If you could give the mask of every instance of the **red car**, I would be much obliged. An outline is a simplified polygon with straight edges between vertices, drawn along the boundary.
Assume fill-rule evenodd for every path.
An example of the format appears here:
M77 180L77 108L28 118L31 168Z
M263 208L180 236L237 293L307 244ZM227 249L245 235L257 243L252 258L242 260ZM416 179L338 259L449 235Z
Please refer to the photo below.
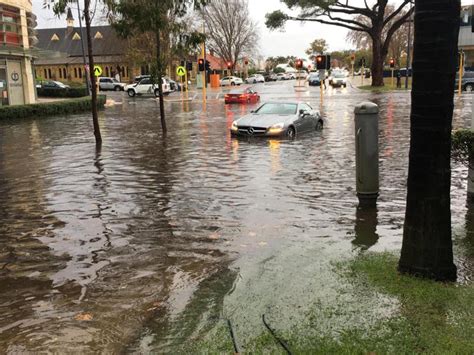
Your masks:
M260 97L257 92L254 91L250 88L240 88L232 90L227 94L225 94L225 104L236 103L257 103L260 99Z

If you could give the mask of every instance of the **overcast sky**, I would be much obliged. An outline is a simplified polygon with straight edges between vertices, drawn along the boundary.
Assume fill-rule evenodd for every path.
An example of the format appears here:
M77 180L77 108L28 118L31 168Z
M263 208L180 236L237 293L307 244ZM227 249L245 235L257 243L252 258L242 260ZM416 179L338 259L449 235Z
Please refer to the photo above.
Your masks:
M264 24L265 20L265 14L278 9L287 10L286 6L278 0L248 0L250 13L253 19L259 25L256 29L260 35L260 54L265 57L283 55L281 56L293 55L299 57L306 57L305 52L311 42L317 38L324 38L328 42L330 51L334 50L351 49L351 44L346 41L347 30L341 27L312 23L303 23L288 22L283 32L279 31L269 31ZM64 15L60 20L53 16L52 11L42 8L43 0L33 0L33 9L38 18L38 28L42 28L61 27L66 25ZM353 0L350 2L356 5L363 6L364 0ZM474 0L462 0L463 4L472 4ZM77 9L73 13L77 23ZM391 3L399 3L401 0L396 0ZM374 1L368 1L369 4Z

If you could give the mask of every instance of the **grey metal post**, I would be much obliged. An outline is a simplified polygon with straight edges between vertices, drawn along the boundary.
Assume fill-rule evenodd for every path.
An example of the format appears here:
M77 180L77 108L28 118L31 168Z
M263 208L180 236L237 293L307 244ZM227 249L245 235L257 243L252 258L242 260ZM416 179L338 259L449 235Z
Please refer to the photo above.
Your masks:
M82 24L80 6L79 0L77 0L77 4L78 16L79 24L81 35L80 34L81 41L82 56L83 58L84 68L85 70L87 65L84 44L84 36ZM89 76L86 69L86 72L86 91L89 96L90 94L90 89L91 91ZM93 70L93 68L89 68L89 70Z
M474 167L471 166L471 162L469 160L468 179L468 190L467 195L469 203L470 202L474 202ZM472 100L472 104L471 111L472 109L471 118L471 131L474 130L474 96L473 94Z
M378 119L379 109L377 105L371 102L363 102L356 106L354 111L355 115L356 169L356 190L360 206L375 206L379 192L379 159L378 136Z

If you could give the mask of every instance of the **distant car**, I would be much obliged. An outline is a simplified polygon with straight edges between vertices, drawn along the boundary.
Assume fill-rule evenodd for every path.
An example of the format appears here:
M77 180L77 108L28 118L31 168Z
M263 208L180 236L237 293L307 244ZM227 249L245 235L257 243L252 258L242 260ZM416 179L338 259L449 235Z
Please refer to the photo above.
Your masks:
M296 73L295 73L289 72L291 73L286 73L286 75L288 79L289 80L296 79Z
M276 76L278 81L283 80L289 80L289 78L286 73L278 73Z
M256 91L255 91L251 88L241 88L237 89L232 89L229 93L225 95L225 102L226 104L235 103L257 103L260 99L260 97Z
M298 134L322 129L324 125L324 121L318 111L313 110L311 106L305 103L293 102L284 103L280 102L263 103L258 109L247 115L233 122L230 130L232 135L236 136L255 137L271 137L278 136L292 139Z
M277 74L271 73L267 74L266 75L265 73L264 78L266 82L277 81L278 79L278 78Z
M320 86L321 84L320 78L318 73L310 73L307 78L306 80L308 81L309 86Z
M104 90L102 91L108 90L119 91L123 91L126 84L118 81L114 78L106 77L100 77L99 79L98 77L99 90Z
M474 89L474 72L472 71L467 71L463 73L462 82L462 90L468 92L472 92ZM455 86L455 90L458 90L459 84L459 73L456 74Z
M329 82L330 85L334 87L347 87L347 82L346 75L341 71L339 72L334 72L331 76Z
M164 78L169 85L170 87L170 91L174 92L177 91L182 91L182 89L183 89L181 84L173 80L168 77L164 77Z
M307 79L305 78L309 75L308 74L306 70L299 70L296 74L296 79Z
M265 79L263 75L259 74L254 74L250 76L244 81L248 84L264 83L265 81Z
M41 88L48 89L63 89L70 88L70 86L58 81L45 81L41 83Z
M229 76L222 78L220 81L220 85L223 86L232 86L239 85L243 84L243 80L241 78L233 76Z
M157 85L153 83L152 79L149 77L142 79L137 83L126 85L124 89L127 92L128 96L133 97L137 95L155 95L157 98L159 95L159 89ZM169 84L163 77L162 80L162 86L163 94L167 95L171 92Z

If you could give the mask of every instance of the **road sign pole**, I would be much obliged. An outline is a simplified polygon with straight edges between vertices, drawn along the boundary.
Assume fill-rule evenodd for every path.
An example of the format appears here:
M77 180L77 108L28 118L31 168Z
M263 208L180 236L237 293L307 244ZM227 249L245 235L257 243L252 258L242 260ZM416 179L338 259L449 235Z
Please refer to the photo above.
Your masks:
M186 70L185 77L185 82L184 87L185 91L186 99L188 99L188 79L187 72Z
M392 67L391 72L391 85L393 89L394 86L394 70Z
M364 84L364 82L365 70L364 65L362 65L361 70L361 86L365 85Z
M205 43L203 40L201 48L201 55L204 61L204 71L202 72L203 92L203 104L206 104L207 97L206 90L206 67L205 69L206 62L205 47ZM202 26L202 33L204 34L205 32L204 23Z
M464 64L463 61L463 52L461 51L459 56L460 58L459 68L458 83L458 96L461 96L462 92L462 87L463 69Z

